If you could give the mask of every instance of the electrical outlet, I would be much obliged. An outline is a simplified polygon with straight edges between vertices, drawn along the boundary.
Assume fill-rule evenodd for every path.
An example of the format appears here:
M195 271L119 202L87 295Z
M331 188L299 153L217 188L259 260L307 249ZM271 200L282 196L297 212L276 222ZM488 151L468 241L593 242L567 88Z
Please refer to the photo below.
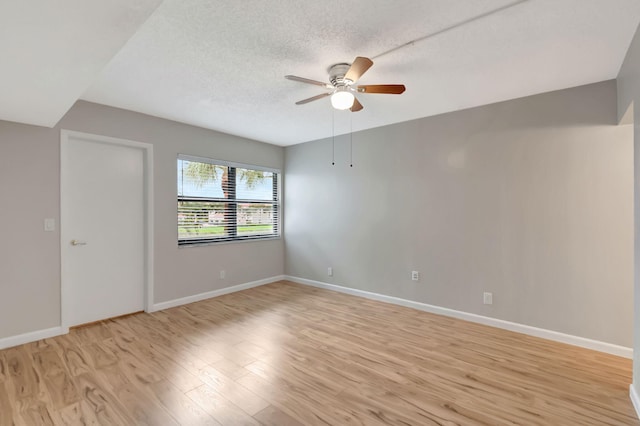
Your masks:
M492 293L488 292L484 292L483 297L483 303L486 305L492 305Z
M226 277L226 271L224 270L220 270L220 271L219 275L220 279L225 279Z
M419 271L412 271L411 274L411 279L414 281L419 281L420 275Z
M332 267L328 267L327 270L327 275L329 276L333 276L333 271Z

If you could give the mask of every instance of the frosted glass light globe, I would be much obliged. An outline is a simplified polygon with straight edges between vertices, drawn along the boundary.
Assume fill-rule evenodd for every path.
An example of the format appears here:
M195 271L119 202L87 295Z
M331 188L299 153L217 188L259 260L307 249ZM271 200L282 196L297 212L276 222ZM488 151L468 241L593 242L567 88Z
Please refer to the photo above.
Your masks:
M351 92L347 91L336 91L331 97L331 103L334 108L340 110L345 110L351 108L353 105L355 97Z

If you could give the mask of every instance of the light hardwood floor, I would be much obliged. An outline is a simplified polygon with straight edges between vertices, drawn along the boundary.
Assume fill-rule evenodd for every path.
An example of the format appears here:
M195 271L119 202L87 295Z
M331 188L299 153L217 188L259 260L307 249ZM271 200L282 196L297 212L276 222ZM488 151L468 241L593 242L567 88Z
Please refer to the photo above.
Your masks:
M627 395L632 372L630 360L467 322L323 290L282 282L155 313L134 315L72 330L70 334L0 351L0 425L81 424L220 425L476 425L606 425L639 424Z

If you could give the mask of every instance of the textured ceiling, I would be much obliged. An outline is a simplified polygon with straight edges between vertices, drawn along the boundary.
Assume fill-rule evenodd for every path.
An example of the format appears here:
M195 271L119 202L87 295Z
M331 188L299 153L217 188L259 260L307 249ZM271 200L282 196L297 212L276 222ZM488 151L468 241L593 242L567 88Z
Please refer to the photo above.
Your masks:
M126 0L58 0L54 1L32 0L0 1L0 56L2 63L0 70L0 119L50 127L54 126L92 83L98 74L159 5L162 0L138 0L134 2Z
M640 0L368 0L305 2L290 0L165 0L99 74L95 68L107 58L104 37L115 47L113 27L122 26L122 38L131 36L131 24L142 21L145 13L157 0L127 2L123 0L104 2L75 0L62 3L77 4L73 22L83 28L83 37L62 40L73 47L73 60L56 65L56 56L46 52L55 39L43 41L30 52L12 51L20 59L12 75L20 85L32 85L24 104L30 106L49 103L63 109L69 107L73 97L136 111L280 145L289 145L332 135L334 118L336 134L379 126L553 90L615 78L640 18ZM372 58L375 64L359 82L363 84L404 83L408 90L400 96L364 94L358 96L365 109L357 113L334 112L328 98L297 107L294 102L322 92L322 88L283 79L287 73L326 82L328 66L340 62L350 62L358 55ZM46 1L20 0L41 5L41 10L23 10L24 14L46 16L46 27L37 34L46 35L53 21L66 17ZM78 84L71 84L66 97L59 94L68 87L49 80L52 70L54 78L68 71L67 83L81 73ZM129 3L135 3L125 15L103 12L124 7ZM0 119L11 119L12 104L0 111ZM105 53L95 60L90 45ZM7 8L20 12L19 6L2 6L0 14ZM87 76L93 73L93 85L84 84ZM0 40L7 40L8 32L1 28ZM89 87L82 95L78 88Z

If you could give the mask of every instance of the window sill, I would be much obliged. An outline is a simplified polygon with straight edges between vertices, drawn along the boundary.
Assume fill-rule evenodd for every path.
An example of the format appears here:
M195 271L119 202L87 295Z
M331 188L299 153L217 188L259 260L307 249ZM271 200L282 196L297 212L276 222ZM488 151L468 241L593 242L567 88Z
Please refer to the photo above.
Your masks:
M189 243L178 244L178 249L195 247L212 246L223 245L227 244L246 243L254 242L269 241L278 240L282 239L282 236L274 236L272 237L254 238L240 239L236 240L214 241L197 242Z

